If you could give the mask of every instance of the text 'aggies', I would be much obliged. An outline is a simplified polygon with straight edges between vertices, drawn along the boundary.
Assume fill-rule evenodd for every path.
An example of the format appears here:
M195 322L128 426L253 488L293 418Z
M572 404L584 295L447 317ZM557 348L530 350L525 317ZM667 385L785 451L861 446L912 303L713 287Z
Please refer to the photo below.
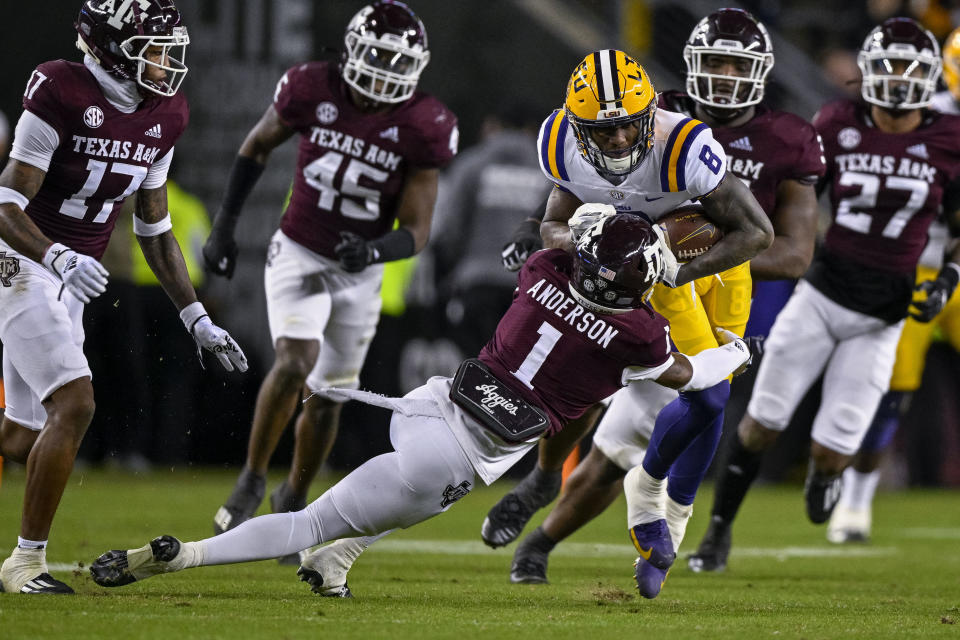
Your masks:
M608 347L612 340L620 331L608 325L605 321L586 311L572 298L563 291L542 279L524 292L536 302L552 312L559 318L604 348Z
M138 143L135 151L131 152L134 143L127 141L72 135L74 152L92 156L116 159L128 159L149 164L154 162L160 150L156 147L148 147L142 143Z
M380 148L377 145L341 132L320 127L311 127L310 142L322 147L331 149L363 159L366 163L379 165L390 171L396 170L402 158L398 155Z

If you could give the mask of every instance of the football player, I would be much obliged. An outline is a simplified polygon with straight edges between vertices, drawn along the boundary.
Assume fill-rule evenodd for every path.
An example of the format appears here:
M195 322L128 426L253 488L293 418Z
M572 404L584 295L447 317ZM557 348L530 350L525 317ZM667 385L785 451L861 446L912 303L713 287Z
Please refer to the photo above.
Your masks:
M193 290L167 209L166 179L175 143L187 125L188 103L178 89L187 71L183 56L190 39L172 0L145 0L136 4L86 0L75 23L84 63L53 61L39 65L28 80L10 159L0 179L0 340L4 343L3 364L7 409L0 425L0 455L28 465L19 543L0 568L3 591L30 594L67 594L73 589L48 573L45 552L51 525L81 441L94 413L91 373L83 352L83 304L105 292L108 274L99 262L125 199L136 193L134 229L146 259L179 312L186 329L201 347L213 352L227 370L247 370L246 358L226 331L213 324Z
M786 426L799 401L816 378L824 373L822 401L812 427L810 464L804 490L807 516L816 524L828 520L841 493L841 474L858 450L890 381L900 334L911 303L918 260L927 241L927 230L942 208L955 229L960 211L960 118L928 110L941 69L939 47L933 36L910 18L890 18L869 32L858 55L863 103L846 100L826 104L813 120L825 146L833 221L827 231L823 249L776 320L768 339L747 413L740 424L728 465L721 469L711 527L698 552L703 570L724 568L730 547L730 528L737 511L760 466L762 455ZM912 312L920 320L933 319L952 295L960 278L960 244L952 241L945 263L934 279L923 282Z
M213 518L216 534L229 530L252 516L264 497L267 467L279 439L302 397L306 398L295 426L295 451L287 479L270 494L274 513L303 509L309 486L331 449L338 427L341 402L311 393L327 385L358 386L358 376L378 323L383 264L412 256L426 246L437 192L439 171L456 153L458 140L457 119L438 99L416 90L419 78L430 58L426 32L420 19L403 3L386 1L366 5L348 22L341 63L311 62L292 67L280 78L270 106L242 143L229 177L224 198L202 255L213 273L231 278L238 253L234 235L243 205L274 149L299 133L297 162L291 198L267 251L265 282L269 324L276 356L257 398L246 462L232 492Z
M954 349L960 351L960 296L955 291L941 312L933 318L911 316L906 319L898 346L889 390L880 402L873 421L852 464L843 473L843 492L827 526L827 539L833 543L862 542L869 540L872 521L872 502L880 477L879 467L884 453L893 439L911 395L920 387L926 356L936 330L941 330ZM943 79L948 89L933 95L930 108L945 113L960 116L960 28L948 35L943 48ZM934 280L944 261L944 255L950 235L946 222L939 219L931 224L928 232L929 240L919 259L916 280L917 285Z
M773 224L774 244L749 261L754 289L746 335L765 337L772 319L787 300L796 278L802 275L812 259L817 219L815 183L825 170L820 143L812 126L794 114L771 110L762 104L766 78L773 64L772 46L765 27L748 13L738 9L722 9L702 19L690 33L684 52L687 74L687 92L669 91L660 95L661 107L697 118L709 126L727 154L728 171L747 184ZM538 528L526 536L516 550L511 568L511 582L545 583L548 555L555 545L604 510L617 496L625 473L642 462L657 413L677 395L669 390L648 389L642 394L634 387L616 395L596 430L591 451L571 475L558 504ZM677 500L670 494L667 503L673 543L678 549L683 537L682 524L690 517L690 502ZM707 308L708 319L716 326L730 321L723 307Z
M712 387L749 361L746 344L729 331L720 331L721 345L688 357L671 350L667 320L643 302L668 263L660 237L640 215L620 214L603 218L581 233L573 257L566 249L546 249L531 257L520 272L516 297L478 358L465 360L454 378L435 377L400 399L349 389L323 388L320 393L345 399L356 399L392 409L391 440L395 450L366 461L302 511L258 516L223 534L197 542L182 543L172 536L161 536L139 549L105 552L90 566L93 579L102 586L119 586L156 575L192 567L258 560L295 553L316 543L359 534L371 535L398 527L408 527L440 513L471 491L478 478L489 485L536 444L539 437L557 434L573 418L632 380L649 380L686 391ZM655 543L649 551L649 562L668 567L675 553L666 532L663 545ZM323 578L305 567L298 573L314 587L323 587Z

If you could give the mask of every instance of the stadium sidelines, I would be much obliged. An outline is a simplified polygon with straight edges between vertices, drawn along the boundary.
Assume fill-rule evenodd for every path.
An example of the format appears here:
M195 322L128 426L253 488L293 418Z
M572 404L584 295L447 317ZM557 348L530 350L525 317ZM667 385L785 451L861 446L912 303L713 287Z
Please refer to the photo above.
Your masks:
M856 558L890 556L898 552L897 547L843 546L828 546L806 547L791 546L778 548L758 547L737 547L730 554L737 557L770 558L781 560L793 558ZM512 550L492 550L479 542L467 541L419 540L393 540L385 539L371 547L367 553L462 555L512 555ZM601 557L623 557L635 555L629 544L567 543L557 547L553 552L554 556ZM48 563L49 570L66 572L80 568L80 562L70 563ZM960 538L960 530L954 530L954 534ZM0 549L0 554L7 554L8 550Z

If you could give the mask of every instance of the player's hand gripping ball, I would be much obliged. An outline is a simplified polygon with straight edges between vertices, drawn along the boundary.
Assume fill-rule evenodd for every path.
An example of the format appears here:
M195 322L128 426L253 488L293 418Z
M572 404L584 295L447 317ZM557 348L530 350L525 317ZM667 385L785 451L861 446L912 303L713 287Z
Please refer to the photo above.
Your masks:
M692 204L683 206L663 216L657 222L665 229L671 250L678 261L687 262L705 253L715 244L719 241L723 234L721 230L708 218L704 214L702 205Z

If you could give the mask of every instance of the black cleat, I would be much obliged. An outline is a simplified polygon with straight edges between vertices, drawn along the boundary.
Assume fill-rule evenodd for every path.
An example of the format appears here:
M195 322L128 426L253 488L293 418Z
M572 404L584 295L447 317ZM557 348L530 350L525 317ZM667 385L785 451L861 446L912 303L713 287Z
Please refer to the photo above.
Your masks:
M810 521L816 524L821 524L828 521L840 497L843 485L841 474L829 475L816 471L811 460L804 487L804 494L807 514Z
M482 525L481 532L481 537L484 543L493 548L505 546L517 538L536 510L526 505L515 492L508 493L490 509Z
M330 587L326 588L322 585L324 581L322 575L318 571L301 566L298 570L297 574L302 582L307 582L311 587L312 592L323 597L346 598L353 598L352 593L347 583L336 587Z
M217 511L214 518L214 535L218 535L235 527L252 517L257 510L264 497L266 484L266 478L244 469L240 474L233 490L227 501Z
M156 538L142 548L131 550L112 550L101 555L90 567L91 576L98 585L106 587L124 586L149 577L182 569L182 562L174 563L180 553L181 547L180 541L172 536L166 535Z
M29 580L20 588L18 592L24 594L66 595L75 593L73 589L64 583L54 578L48 573L44 572ZM5 590L2 582L0 582L0 593Z
M689 556L687 562L689 569L695 572L719 572L725 570L731 546L731 527L715 516L711 521L705 534L696 552Z
M530 544L531 538L529 535L524 541L519 544L514 554L510 572L510 582L517 584L544 584L548 583L546 574L549 554Z

